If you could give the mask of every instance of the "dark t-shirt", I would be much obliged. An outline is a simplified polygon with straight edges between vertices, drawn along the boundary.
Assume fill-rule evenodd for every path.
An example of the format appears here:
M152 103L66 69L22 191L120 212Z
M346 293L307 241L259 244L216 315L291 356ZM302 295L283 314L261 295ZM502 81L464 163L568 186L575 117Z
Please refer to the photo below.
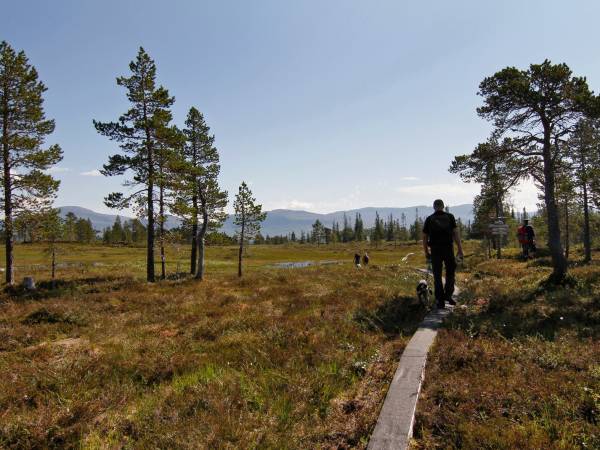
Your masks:
M437 211L433 214L426 218L424 225L423 232L428 235L428 244L432 247L439 247L452 246L453 242L453 231L457 226L455 218L452 214L441 211Z

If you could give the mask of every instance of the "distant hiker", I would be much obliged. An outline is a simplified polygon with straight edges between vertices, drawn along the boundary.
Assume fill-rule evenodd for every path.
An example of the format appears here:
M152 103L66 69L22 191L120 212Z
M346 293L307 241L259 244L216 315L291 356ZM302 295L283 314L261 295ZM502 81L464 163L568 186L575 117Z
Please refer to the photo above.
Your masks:
M523 224L517 228L517 232L518 240L521 245L522 249L522 257L526 260L535 256L535 252L536 248L535 243L535 232L533 228L529 223L529 219L524 219Z
M444 211L444 202L439 199L434 201L434 213L425 219L423 231L423 246L426 258L431 261L434 280L435 292L435 296L438 308L444 308L446 300L451 306L456 304L452 297L454 290L455 281L456 261L454 253L454 244L456 242L458 257L463 258L463 252L462 245L455 218L453 215ZM445 287L442 278L442 267L445 266L446 276Z
M354 256L354 263L356 267L360 267L361 257L359 253L355 253Z
M369 257L366 251L365 252L362 258L363 265L366 266L364 267L368 266L369 262Z

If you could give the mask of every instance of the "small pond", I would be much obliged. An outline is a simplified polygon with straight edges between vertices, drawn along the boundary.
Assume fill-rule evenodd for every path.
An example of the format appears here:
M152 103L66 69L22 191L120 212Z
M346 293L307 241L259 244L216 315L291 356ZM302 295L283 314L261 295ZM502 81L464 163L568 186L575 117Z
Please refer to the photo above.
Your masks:
M340 264L344 261L330 260L332 261L309 261L287 262L282 262L273 264L272 267L279 268L284 268L288 269L297 268L303 268L311 266L320 265L329 265Z

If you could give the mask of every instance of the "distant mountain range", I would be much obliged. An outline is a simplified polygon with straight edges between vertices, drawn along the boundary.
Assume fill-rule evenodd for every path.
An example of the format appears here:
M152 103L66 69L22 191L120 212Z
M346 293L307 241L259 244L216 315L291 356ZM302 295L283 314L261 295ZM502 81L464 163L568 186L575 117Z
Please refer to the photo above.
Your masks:
M122 214L111 214L99 213L89 209L77 206L62 206L58 207L61 217L65 217L69 213L73 213L79 218L90 219L95 230L101 231L108 227L112 227L118 215L123 221L132 219L133 218ZM166 228L174 228L179 226L180 222L179 218L172 216L168 216L166 222ZM147 221L143 220L142 221L145 225Z
M342 227L344 214L345 214L353 227L356 214L361 214L365 228L372 227L375 221L376 211L383 220L388 218L390 214L396 219L400 219L404 213L407 225L413 224L417 216L424 218L432 212L432 207L422 205L410 207L396 208L385 207L379 208L371 207L321 214L304 211L280 209L268 211L266 220L262 224L261 231L262 235L284 235L293 232L310 231L313 223L318 219L327 227L331 227L334 221L338 222ZM107 227L112 226L118 214L108 214L98 213L88 209L76 206L63 206L59 208L63 217L70 212L81 218L90 219L95 229L100 231ZM470 203L450 207L450 212L465 223L473 219L473 207ZM233 217L229 216L223 226L222 231L231 235L236 231L233 222ZM173 216L168 216L166 224L167 228L179 227L180 219ZM127 220L131 217L119 215L123 220Z

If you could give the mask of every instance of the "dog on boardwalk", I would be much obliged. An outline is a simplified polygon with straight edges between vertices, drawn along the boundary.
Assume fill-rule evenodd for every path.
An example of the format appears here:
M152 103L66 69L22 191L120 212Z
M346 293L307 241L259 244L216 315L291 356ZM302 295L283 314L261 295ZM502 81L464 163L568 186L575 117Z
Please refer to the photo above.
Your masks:
M429 287L427 282L425 279L421 279L418 283L416 289L417 297L420 303L426 307L429 303L429 296L432 295L432 291Z

